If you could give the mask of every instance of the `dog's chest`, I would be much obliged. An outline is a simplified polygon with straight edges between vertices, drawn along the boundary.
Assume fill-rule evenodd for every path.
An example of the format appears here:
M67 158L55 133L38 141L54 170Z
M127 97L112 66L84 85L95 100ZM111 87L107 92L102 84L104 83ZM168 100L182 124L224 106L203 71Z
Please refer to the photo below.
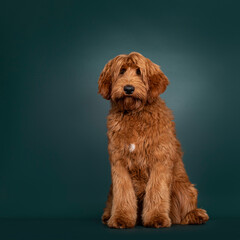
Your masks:
M122 162L128 169L133 182L134 187L137 194L139 197L144 191L145 185L148 179L149 175L149 169L151 162L151 155L153 151L156 147L156 142L158 138L158 130L157 123L153 124L149 121L150 120L140 116L136 117L122 117L110 116L108 119L108 126L109 154L111 155L111 159L121 160Z
M152 140L152 136L151 131L157 131L151 127L154 125L150 125L148 121L144 121L142 117L124 116L126 117L112 118L108 118L108 131L109 147L110 155L112 151L113 152L118 152L127 162L128 167L131 168L136 167L134 166L144 167L147 161L146 156L152 146L153 141Z
M146 132L146 128L145 124L141 122L134 119L128 118L124 118L126 119L120 119L113 121L108 122L108 132L109 142L118 148L119 148L129 153L135 153L140 150L139 147L142 143L147 137Z

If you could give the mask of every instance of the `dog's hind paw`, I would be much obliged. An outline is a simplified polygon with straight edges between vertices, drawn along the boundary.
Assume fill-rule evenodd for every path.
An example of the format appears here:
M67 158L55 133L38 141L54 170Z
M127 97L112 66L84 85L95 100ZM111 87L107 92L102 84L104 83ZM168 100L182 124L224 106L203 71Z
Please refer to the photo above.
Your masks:
M195 209L189 212L181 222L181 224L202 224L206 223L209 219L209 217L207 213L204 209L196 208L198 209Z

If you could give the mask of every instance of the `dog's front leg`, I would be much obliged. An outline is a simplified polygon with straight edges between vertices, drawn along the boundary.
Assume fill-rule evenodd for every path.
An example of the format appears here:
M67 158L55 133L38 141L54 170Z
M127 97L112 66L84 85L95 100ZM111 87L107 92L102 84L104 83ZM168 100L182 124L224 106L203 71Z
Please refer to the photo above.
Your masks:
M155 163L151 170L149 180L147 185L146 190L144 201L142 218L144 226L149 227L153 227L157 228L162 227L167 227L171 226L171 221L169 217L170 205L170 180L171 176L169 167L161 162L157 162L159 163Z
M111 166L112 177L113 191L113 200L111 216L107 223L109 227L116 228L130 228L134 227L136 223L137 213L137 202L135 194L130 176L126 168L123 167L119 160L117 163L112 163Z

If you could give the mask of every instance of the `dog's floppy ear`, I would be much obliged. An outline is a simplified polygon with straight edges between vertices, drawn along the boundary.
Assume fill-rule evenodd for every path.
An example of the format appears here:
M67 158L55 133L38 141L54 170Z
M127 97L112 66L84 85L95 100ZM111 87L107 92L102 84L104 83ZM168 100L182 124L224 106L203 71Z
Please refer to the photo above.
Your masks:
M146 74L147 75L149 88L148 93L148 102L153 102L158 96L158 95L162 93L166 90L167 86L169 83L168 79L162 71L161 71L159 66L151 61L152 60L147 59Z
M112 76L112 70L111 72L112 62L114 60L110 60L105 66L100 75L98 82L98 93L102 95L102 97L108 100L110 99L111 95Z

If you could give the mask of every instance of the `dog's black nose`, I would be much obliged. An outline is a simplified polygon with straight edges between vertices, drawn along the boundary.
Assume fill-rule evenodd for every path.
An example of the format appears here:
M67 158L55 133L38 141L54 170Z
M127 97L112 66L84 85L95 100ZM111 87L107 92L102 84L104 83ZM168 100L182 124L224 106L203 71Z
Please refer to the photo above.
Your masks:
M124 90L126 94L132 94L133 93L135 88L134 87L130 85L126 85L125 87L124 85Z

